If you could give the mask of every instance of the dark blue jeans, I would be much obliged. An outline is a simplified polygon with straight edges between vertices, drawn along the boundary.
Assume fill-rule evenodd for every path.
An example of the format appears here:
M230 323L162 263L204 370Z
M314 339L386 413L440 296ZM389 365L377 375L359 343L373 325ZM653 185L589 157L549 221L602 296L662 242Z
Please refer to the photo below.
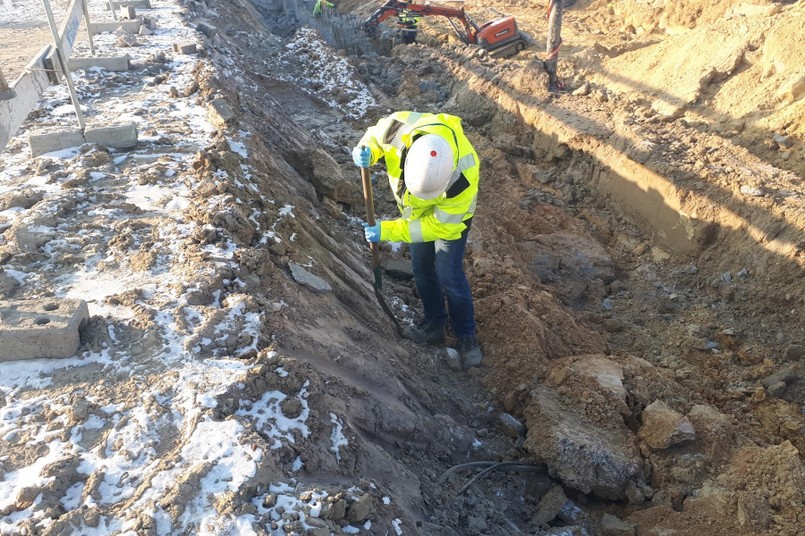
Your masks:
M460 239L408 244L412 260L412 269L417 289L423 304L425 320L445 324L449 317L453 332L457 338L474 337L476 332L473 302L470 287L463 269L463 259L468 232L464 234ZM447 310L445 306L445 296L447 301Z

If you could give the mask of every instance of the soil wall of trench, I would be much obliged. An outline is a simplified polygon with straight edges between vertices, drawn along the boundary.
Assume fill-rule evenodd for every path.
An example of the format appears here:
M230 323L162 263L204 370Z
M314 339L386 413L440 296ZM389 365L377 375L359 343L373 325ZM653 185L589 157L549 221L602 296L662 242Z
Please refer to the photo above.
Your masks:
M253 165L262 172L262 193L296 205L295 217L276 229L283 246L252 247L250 286L295 306L269 316L280 358L316 378L309 404L319 413L336 407L356 439L344 465L315 464L315 452L305 453L310 482L376 479L398 499L403 517L424 534L511 534L511 522L539 535L565 526L580 533L796 534L803 520L802 414L798 415L796 381L779 397L769 397L765 387L801 358L801 312L774 317L800 335L784 340L743 323L740 345L724 319L735 313L736 302L766 296L743 307L748 315L763 315L775 300L802 299L801 215L734 196L696 172L679 147L640 144L625 121L595 100L546 93L547 81L537 60L502 66L459 46L447 47L438 57L420 47L395 51L388 68L370 79L380 94L394 67L415 71L430 59L444 108L463 117L487 170L466 267L476 294L484 367L470 373L448 372L442 353L396 340L377 309L359 229L360 200L348 153L372 116L340 126L326 141L296 118L320 107L255 59L283 42L265 32L260 50L244 35L225 32L209 46L209 59L235 61L251 85L212 72L200 77L204 96L223 94L237 111L239 124L253 133ZM469 495L455 494L462 481L438 477L463 460L490 460L533 464L540 476L504 475L492 483L477 482ZM191 3L191 15L203 14L225 29L230 16L258 32L270 31L257 11L244 2L209 12ZM314 260L312 271L330 282L331 292L311 293L293 283L295 268ZM409 282L390 281L396 311L405 317L417 303ZM198 173L211 173L231 155L223 142L199 157ZM757 277L737 291L718 282L726 271L751 265ZM387 93L384 104L424 106L429 94ZM233 190L232 210L248 215L255 200ZM712 139L725 163L742 151ZM743 151L740 161L753 172L764 172L762 163ZM671 134L678 139L704 135L679 129ZM237 236L241 217L223 227ZM607 300L625 303L619 314L613 314ZM623 107L639 113L640 103L622 102ZM712 342L732 351L713 354ZM717 302L724 307L714 314L705 308ZM644 304L657 304L647 315ZM480 436L485 446L472 448Z

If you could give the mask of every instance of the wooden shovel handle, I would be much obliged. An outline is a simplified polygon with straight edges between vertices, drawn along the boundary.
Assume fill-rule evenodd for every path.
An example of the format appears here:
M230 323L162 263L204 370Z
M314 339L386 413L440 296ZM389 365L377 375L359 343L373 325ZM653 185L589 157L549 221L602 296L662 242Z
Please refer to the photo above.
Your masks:
M367 215L367 221L370 227L375 225L375 215L371 179L369 169L365 167L361 167L361 173L364 198ZM380 266L379 249L379 244L375 242L370 244L372 255L372 269L376 268Z

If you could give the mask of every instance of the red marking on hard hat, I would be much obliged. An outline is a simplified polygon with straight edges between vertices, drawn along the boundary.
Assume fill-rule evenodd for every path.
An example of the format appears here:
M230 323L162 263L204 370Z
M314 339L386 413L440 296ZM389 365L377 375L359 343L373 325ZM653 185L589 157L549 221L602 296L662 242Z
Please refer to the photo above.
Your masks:
M437 152L434 150L433 149L430 153L431 156L433 157L437 156Z

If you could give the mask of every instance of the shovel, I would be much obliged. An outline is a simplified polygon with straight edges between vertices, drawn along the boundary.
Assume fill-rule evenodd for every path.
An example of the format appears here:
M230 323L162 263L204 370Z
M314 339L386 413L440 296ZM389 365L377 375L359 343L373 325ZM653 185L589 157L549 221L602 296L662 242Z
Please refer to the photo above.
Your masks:
M379 248L379 242L370 243L372 258L371 264L374 276L374 290L377 298L382 309L392 321L398 334L402 334L402 327L386 302L381 292L382 286L382 270L380 265ZM365 167L361 167L361 173L363 188L364 198L367 214L367 221L370 227L375 225L375 216L371 181L370 176L369 169Z

